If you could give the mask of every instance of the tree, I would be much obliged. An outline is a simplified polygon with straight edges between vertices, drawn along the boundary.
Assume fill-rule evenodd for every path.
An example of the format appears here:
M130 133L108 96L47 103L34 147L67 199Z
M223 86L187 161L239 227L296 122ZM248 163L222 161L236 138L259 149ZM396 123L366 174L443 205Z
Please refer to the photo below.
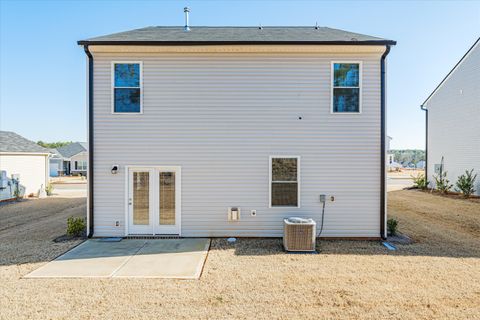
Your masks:
M72 143L72 141L68 142L69 141L50 142L37 141L37 144L45 148L58 148Z

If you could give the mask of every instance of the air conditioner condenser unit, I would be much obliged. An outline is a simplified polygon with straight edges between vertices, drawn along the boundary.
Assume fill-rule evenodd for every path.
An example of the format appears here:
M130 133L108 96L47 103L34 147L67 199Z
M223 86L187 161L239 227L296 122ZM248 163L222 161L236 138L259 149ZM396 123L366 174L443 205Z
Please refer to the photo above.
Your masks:
M312 219L299 218L295 217L284 219L284 227L283 244L286 251L308 252L316 250L316 222Z

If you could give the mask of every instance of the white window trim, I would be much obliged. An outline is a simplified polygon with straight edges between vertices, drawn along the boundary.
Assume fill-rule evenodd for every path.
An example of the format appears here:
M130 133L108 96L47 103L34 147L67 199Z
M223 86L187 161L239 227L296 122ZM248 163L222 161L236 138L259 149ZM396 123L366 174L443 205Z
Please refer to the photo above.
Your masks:
M301 187L301 167L300 156L292 155L270 155L269 158L269 208L299 208L301 207L300 203ZM293 158L297 159L297 206L272 206L272 159L274 158ZM277 181L275 182L279 182L281 181Z
M352 61L342 60L340 61L331 61L331 68L330 91L330 113L335 115L340 114L345 114L349 115L356 114L361 114L363 105L362 101L363 99L363 61ZM333 103L334 99L334 64L359 64L359 112L334 112L334 107ZM356 87L341 87L344 88L358 88Z
M120 115L134 115L143 114L143 61L112 61L111 64L111 114ZM114 98L115 80L115 67L114 69L115 64L139 64L139 69L140 91L140 112L115 112L115 102ZM132 87L122 87L125 88L134 88ZM121 86L117 88L122 88Z

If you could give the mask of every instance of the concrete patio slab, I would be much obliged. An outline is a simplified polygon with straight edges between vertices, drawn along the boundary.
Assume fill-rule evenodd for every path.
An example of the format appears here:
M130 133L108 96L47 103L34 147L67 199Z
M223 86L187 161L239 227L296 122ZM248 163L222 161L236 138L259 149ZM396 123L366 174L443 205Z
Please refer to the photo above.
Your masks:
M170 278L193 279L199 279L210 243L208 239L166 239L161 241L152 241L145 244L136 255L132 256L114 275L114 277L133 277L156 278Z
M119 242L104 242L98 239L88 240L63 255L25 276L25 278L66 278L111 277L169 278L188 279L199 279L210 243L210 239L195 239L167 239L143 240L125 239Z

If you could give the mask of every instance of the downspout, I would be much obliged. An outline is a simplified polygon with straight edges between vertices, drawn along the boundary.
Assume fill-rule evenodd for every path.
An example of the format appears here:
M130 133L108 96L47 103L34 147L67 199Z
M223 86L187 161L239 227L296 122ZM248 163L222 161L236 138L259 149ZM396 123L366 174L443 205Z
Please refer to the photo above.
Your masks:
M391 48L390 45L386 45L386 49L381 58L381 160L381 171L380 184L381 188L380 193L380 235L382 239L386 239L386 230L385 226L386 220L386 148L385 144L386 130L386 86L385 81L386 67L385 63L386 57L390 51Z
M90 238L93 236L94 230L94 211L93 207L94 201L93 202L94 195L93 191L94 179L93 171L94 165L94 161L93 118L93 79L94 63L92 54L89 50L88 45L84 45L84 50L88 58L88 170L87 174L88 188L88 217L89 221L88 232L87 236Z
M425 160L424 175L427 182L428 182L428 110L423 104L420 106L421 110L425 111ZM428 189L428 185L427 183L427 187Z

